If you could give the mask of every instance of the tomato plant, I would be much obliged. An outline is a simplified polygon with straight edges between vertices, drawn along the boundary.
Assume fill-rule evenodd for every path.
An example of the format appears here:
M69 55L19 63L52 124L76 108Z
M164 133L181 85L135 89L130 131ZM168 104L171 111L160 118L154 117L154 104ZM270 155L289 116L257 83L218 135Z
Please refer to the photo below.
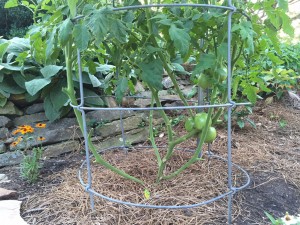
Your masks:
M77 105L76 89L78 85L78 78L75 74L79 69L83 69L84 81L96 88L102 87L104 93L114 94L119 104L125 95L132 91L136 80L141 80L151 92L152 105L162 107L158 92L163 89L162 81L164 72L168 75L174 86L174 91L179 97L185 106L189 105L181 90L176 78L177 71L186 72L181 64L186 63L192 58L197 62L190 79L203 88L208 88L210 95L210 105L228 102L226 79L227 75L225 67L229 65L227 61L228 42L227 29L227 13L224 9L183 7L143 8L132 10L115 10L105 1L77 0L42 0L36 5L27 5L33 9L35 24L28 33L31 50L27 55L18 55L15 64L24 64L30 59L35 60L43 71L37 78L30 78L27 89L33 96L47 86L56 87L54 77L60 75L65 82L58 87L63 90L62 94L67 95L73 105ZM186 127L188 132L184 135L179 137L173 133L172 122L164 110L158 110L166 126L168 145L165 152L160 152L156 146L153 131L152 111L149 118L150 130L149 128L150 140L154 149L158 164L157 182L175 177L192 164L198 161L204 142L211 142L216 138L217 132L212 126L217 123L223 112L222 108L217 109L209 108L206 113L196 114L192 109L188 110L190 118L194 118L194 126L189 118ZM292 33L288 18L285 13L287 10L285 0L279 1L269 0L262 4L261 2L245 4L241 2L236 3L237 9L232 18L232 41L230 69L234 70L237 66L243 66L244 60L254 54L254 47L263 35L262 30L266 28L266 34L275 44L278 30L282 27L283 31L287 33ZM200 142L191 158L177 170L166 175L165 171L166 165L172 156L175 148L179 144L193 137L200 133ZM92 142L90 133L88 140L88 145L98 163L126 178L144 185L142 180L130 175L108 163L97 152ZM243 88L242 93L252 102L256 101L257 87L249 85L248 81L241 82L234 80L234 85L239 84ZM190 0L178 2L191 3L226 5L226 1L212 1ZM137 0L116 1L116 7L139 5L142 3ZM265 12L268 20L262 23L252 9ZM75 108L75 113L81 130L83 130L82 114ZM59 97L54 94L49 94L48 101L54 104ZM77 59L77 49L80 53L82 61L82 68L78 68ZM167 0L153 1L150 3L171 3ZM7 4L16 4L15 0L9 0ZM278 25L278 18L283 21L282 26ZM102 70L110 66L109 73ZM4 75L0 73L0 82ZM253 15L251 19L247 14ZM64 105L60 100L59 105ZM149 3L145 0L144 5ZM1 46L0 51L5 47Z

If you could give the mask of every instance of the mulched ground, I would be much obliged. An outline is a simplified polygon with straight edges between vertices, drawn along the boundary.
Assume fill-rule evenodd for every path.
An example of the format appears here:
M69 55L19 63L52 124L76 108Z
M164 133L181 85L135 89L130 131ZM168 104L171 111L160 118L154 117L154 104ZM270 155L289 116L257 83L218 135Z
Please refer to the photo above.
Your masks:
M256 129L248 125L242 130L235 126L232 133L233 137L233 161L248 171L251 177L251 184L244 190L234 195L232 215L235 225L257 224L262 225L268 224L264 210L276 216L282 216L287 212L294 214L300 213L300 111L276 102L271 105L265 105L261 102L254 109L254 114L249 117L258 125ZM22 217L30 224L81 224L150 224L174 225L179 224L226 224L227 218L227 198L222 199L204 206L186 210L170 210L135 208L108 202L97 197L95 199L95 211L91 211L89 197L80 184L77 176L78 168L85 156L80 152L45 161L42 171L40 181L34 185L30 185L19 178L19 167L1 168L0 173L6 173L13 182L0 185L6 188L17 190L23 203L22 208ZM108 160L134 175L146 180L147 186L151 193L151 198L147 201L143 196L144 187L139 186L132 182L120 178L114 174L93 163L93 188L97 191L110 197L132 202L152 204L191 204L211 198L227 191L227 168L225 163L216 159L209 159L206 155L204 161L199 162L191 167L175 179L170 181L165 181L160 185L155 185L155 175L156 165L153 152L149 149L132 151L127 155L119 151L110 152L105 155ZM227 136L225 128L218 128L218 136L211 149L214 154L226 157L226 150ZM177 151L166 170L171 171L175 169L190 156L187 152ZM244 177L239 171L233 170L233 184L239 186L244 182ZM188 142L183 146L189 148L194 147L194 142ZM182 131L182 124L175 128L180 135ZM278 122L286 120L286 125L282 127ZM164 136L157 142L164 143Z

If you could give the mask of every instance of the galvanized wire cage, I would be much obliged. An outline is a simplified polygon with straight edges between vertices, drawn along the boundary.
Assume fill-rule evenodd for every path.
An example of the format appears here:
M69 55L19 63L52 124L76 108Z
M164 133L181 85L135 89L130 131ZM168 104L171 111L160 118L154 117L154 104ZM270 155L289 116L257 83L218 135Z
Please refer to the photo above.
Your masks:
M228 17L227 28L228 32L227 67L228 74L227 75L227 96L228 102L223 104L207 105L203 103L203 93L199 88L198 93L198 104L191 106L158 107L130 108L119 107L115 108L106 108L88 107L84 106L85 97L83 91L83 85L81 65L81 55L79 49L77 53L78 57L80 93L79 105L72 105L73 108L81 112L83 120L83 134L85 141L86 160L82 164L79 169L79 179L85 190L90 194L91 206L92 210L94 207L94 196L97 196L109 201L130 206L161 209L180 209L198 207L226 197L228 198L228 222L230 225L232 220L231 216L232 200L234 194L249 185L250 181L250 178L247 172L242 168L232 162L231 139L231 116L233 108L239 105L244 105L248 103L237 103L232 100L231 93L231 43L232 16L236 9L229 0L227 6L223 6L203 4L160 4L140 5L121 7L116 7L113 1L114 11L119 11L134 10L144 8L171 7L177 7L210 8L221 9L228 12L227 17ZM228 176L227 181L228 191L210 199L195 204L185 205L159 205L143 204L123 201L118 199L111 198L95 191L92 186L91 158L93 157L90 153L88 145L88 132L86 118L86 111L96 110L99 111L115 110L120 112L120 124L123 142L122 146L112 146L109 148L98 150L105 151L120 148L126 151L130 148L126 145L126 138L123 126L123 119L122 112L127 110L134 111L166 110L190 109L201 110L205 108L217 108L219 107L223 107L227 108L227 157L226 159L213 154L210 150L210 145L208 148L208 155L210 158L220 160L226 162L227 166L227 172ZM234 167L244 175L244 183L238 187L234 186L232 180L232 171ZM87 176L87 182L84 182L83 177L83 170L86 170Z

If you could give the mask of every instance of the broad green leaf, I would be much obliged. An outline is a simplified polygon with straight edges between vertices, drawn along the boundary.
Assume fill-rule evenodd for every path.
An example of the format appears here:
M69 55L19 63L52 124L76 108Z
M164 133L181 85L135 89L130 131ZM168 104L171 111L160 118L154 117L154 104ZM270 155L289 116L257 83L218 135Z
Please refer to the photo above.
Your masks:
M9 45L9 43L8 42L0 44L0 63L2 63L3 57L6 52Z
M96 76L89 74L89 76L91 83L93 87L98 87L102 85L102 83Z
M96 106L96 107L100 106L104 106L104 103L102 99L93 91L89 89L85 88L84 89L84 97L86 97L85 100L85 104L88 106Z
M174 43L175 47L177 48L182 55L183 56L187 54L188 53L190 41L191 39L189 35L184 29L180 29L178 28L173 24L172 24L169 30L169 34L171 39Z
M76 15L76 5L78 1L79 0L68 0L68 2L67 0L70 11L71 16L73 19Z
M0 107L6 106L5 105L7 102L7 98L1 94L0 95Z
M60 114L61 114L59 110L56 106L54 102L52 101L53 99L50 95L52 92L50 92L49 95L46 96L45 95L44 102L44 108L46 117L51 121L55 121L55 120L60 118Z
M64 66L48 65L41 69L41 72L45 79L46 78L50 78L58 73L63 67Z
M200 58L200 62L197 64L193 73L194 74L200 73L207 69L211 68L215 65L216 59L215 55L213 54L202 54Z
M8 53L12 53L16 55L18 55L18 54L28 50L31 48L30 45L30 40L25 38L21 38L15 37L10 40L9 41L9 45L7 51Z
M6 77L0 84L0 89L5 92L12 94L21 94L27 91L18 85L16 83L12 77L10 76L11 77Z
M111 31L113 35L119 42L124 43L126 42L127 38L127 31L126 31L127 29L125 25L119 20L115 19L111 24Z
M91 37L90 33L87 27L87 26L81 24L77 24L74 26L73 33L74 41L77 48L81 51L83 51L87 49L89 41Z
M11 8L19 6L18 5L18 0L8 0L5 4L4 8Z
M116 95L116 100L118 104L119 102L119 105L122 101L122 97L123 98L125 92L127 91L128 87L128 79L125 77L123 77L119 79L117 83L116 92L115 91Z
M62 91L62 88L66 86L66 80L62 80L53 86L53 88L48 93L45 97L44 102L45 113L47 117L50 121L53 121L57 119L61 116L62 110L65 104L68 100L68 96Z
M142 69L141 79L148 84L148 85L157 90L161 90L163 87L162 83L163 73L163 67L162 63L159 59L155 59L147 63L141 63L140 65L141 71Z
M33 96L34 95L46 86L51 82L51 79L47 78L38 78L27 82L25 82L25 86L28 93Z
M6 69L8 71L23 71L35 68L34 66L17 66L7 63L0 63L0 70L2 70Z
M69 18L68 18L61 24L59 32L59 40L61 44L62 48L63 47L65 46L67 42L71 37L73 26L73 24Z

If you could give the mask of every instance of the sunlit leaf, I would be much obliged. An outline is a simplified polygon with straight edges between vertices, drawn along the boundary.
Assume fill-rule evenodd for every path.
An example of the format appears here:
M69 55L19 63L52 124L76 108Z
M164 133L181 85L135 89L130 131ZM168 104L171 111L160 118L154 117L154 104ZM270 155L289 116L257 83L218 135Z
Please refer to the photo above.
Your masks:
M41 69L41 72L45 79L46 78L50 78L58 73L63 67L64 66L48 65Z
M36 78L36 79L26 82L25 85L27 91L30 95L34 95L41 90L51 82L51 79L45 78Z

